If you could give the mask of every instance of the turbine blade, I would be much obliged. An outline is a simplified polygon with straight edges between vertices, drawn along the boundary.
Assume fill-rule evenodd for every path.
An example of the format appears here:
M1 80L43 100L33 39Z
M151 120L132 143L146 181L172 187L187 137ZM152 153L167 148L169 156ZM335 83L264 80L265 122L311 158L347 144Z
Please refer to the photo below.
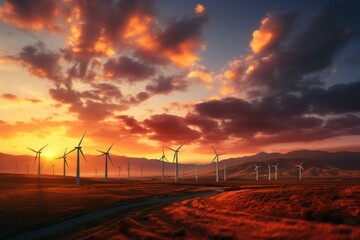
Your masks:
M67 147L64 152L63 156L66 156L67 152Z
M76 148L73 149L64 156L66 156L70 154L72 152L76 150Z
M302 166L303 162L301 162L300 166Z
M215 154L215 156L211 162L212 164L214 162L217 156Z
M86 133L87 132L85 132L80 141L78 145L80 147Z
M181 146L177 148L177 151L181 149L180 148L185 144L182 144Z
M305 169L301 166L299 167L303 170Z
M114 144L114 141L108 150L107 152L108 154Z
M36 153L38 152L33 149L28 147L27 146L28 149Z
M175 160L176 154L174 154L173 161L174 164Z
M99 157L106 155L106 153L104 153L98 156Z
M68 168L69 166L67 162L65 158L65 163Z
M36 153L33 165L34 167L37 159L38 153Z
M82 150L80 148L80 152L86 162L87 162L87 160Z
M175 151L173 152L177 151L171 148L167 147L165 147L168 148L170 150Z
M114 165L111 158L109 154L107 155L112 165L114 166Z
M54 159L54 160L63 159L65 157L62 156L60 157Z
M44 149L44 148L48 146L48 144L46 144L46 145L42 147L39 151L39 152Z
M213 150L216 155L217 155L217 153L213 145L212 146Z
M98 150L95 150L101 153L106 154L106 152Z
M162 146L163 156L165 156L164 150L164 146L163 148Z

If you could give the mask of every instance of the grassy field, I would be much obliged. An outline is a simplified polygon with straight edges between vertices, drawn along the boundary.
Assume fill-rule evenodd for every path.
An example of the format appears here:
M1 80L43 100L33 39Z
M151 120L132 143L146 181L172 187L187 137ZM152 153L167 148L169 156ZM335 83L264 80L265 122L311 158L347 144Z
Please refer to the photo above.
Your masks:
M66 239L196 239L355 239L360 239L360 180L341 181L305 180L300 183L296 181L280 181L276 184L267 182L231 182L224 192L216 195L181 201L154 209L148 208L118 219L85 231L76 235L67 236Z
M165 183L153 181L121 181L113 180L106 184L100 179L82 179L81 186L76 186L74 178L67 178L48 176L43 176L40 178L33 176L6 174L0 174L0 239L33 230L94 211L122 204L152 197L176 196L191 192L202 191L202 188L191 185L176 185L172 182Z

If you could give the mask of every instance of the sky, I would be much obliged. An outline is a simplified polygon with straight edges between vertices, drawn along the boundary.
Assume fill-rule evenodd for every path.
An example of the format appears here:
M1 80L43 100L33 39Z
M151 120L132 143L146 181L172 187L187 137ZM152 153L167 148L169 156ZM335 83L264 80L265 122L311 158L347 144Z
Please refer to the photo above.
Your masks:
M137 157L160 158L162 145L175 148L183 143L179 161L208 163L213 157L212 145L228 157L242 156L262 152L285 152L301 149L340 151L345 150L358 151L360 139L360 21L358 1L297 1L263 0L239 1L121 0L64 0L60 1L40 0L27 1L15 0L0 1L0 152L12 154L33 154L26 147L38 149L49 143L42 155L50 159L61 155L66 147L73 148L86 131L83 146L85 154L96 154L96 150L106 150L114 141L113 154Z

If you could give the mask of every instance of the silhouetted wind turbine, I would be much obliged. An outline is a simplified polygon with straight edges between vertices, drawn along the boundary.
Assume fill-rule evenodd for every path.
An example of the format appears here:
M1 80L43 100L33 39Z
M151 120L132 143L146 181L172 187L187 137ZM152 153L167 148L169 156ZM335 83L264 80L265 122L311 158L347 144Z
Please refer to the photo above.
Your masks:
M55 165L52 163L51 167L53 171L53 175L54 175L54 171Z
M277 180L278 168L278 164L280 163L275 164L277 165L272 165L274 168L275 176L275 180Z
M80 183L80 153L86 162L87 161L84 154L82 150L82 148L81 144L83 140L86 133L87 132L85 132L80 141L78 145L79 146L75 146L74 151L76 148L77 152L77 160L76 177L76 184L79 185Z
M69 167L67 161L67 154L68 156L71 152L75 151L76 148L75 148L69 152L67 152L67 148L66 148L64 153L63 156L60 157L55 159L55 160L62 159L63 159L63 176L65 179L66 175L66 167Z
M295 166L299 168L299 180L303 179L302 178L301 172L302 173L301 171L305 169L302 167L303 162L299 165L297 165Z
M195 180L198 181L198 168L196 160L195 161Z
M255 166L254 170L256 173L256 180L258 180L258 168L262 167L260 166L259 166L255 164L253 165Z
M37 151L31 148L27 147L28 149L36 153L34 163L33 165L35 165L37 158L38 160L38 176L40 176L40 159L41 151L47 146L49 145L47 144L41 148Z
M164 161L167 160L165 161L169 162L165 155L164 150L164 148L162 148L162 151L163 153L160 159L159 159L162 163L162 176L161 180L164 181Z
M104 181L107 182L108 182L108 158L113 166L114 166L114 165L109 154L110 151L114 143L112 143L112 144L106 152L98 150L97 151L101 153L102 153L102 154L98 156L100 157L105 155L105 176Z
M175 160L175 182L178 182L178 155L180 148L185 144L183 144L180 146L175 150L171 148L167 147L165 147L173 151L174 152L173 163Z
M128 180L130 180L130 161L128 161Z
M271 167L269 163L268 164L268 179L271 180Z
M222 152L222 154L218 154L215 149L213 145L212 147L214 151L215 155L211 163L213 163L216 159L216 182L220 181L219 180L219 156L224 155Z

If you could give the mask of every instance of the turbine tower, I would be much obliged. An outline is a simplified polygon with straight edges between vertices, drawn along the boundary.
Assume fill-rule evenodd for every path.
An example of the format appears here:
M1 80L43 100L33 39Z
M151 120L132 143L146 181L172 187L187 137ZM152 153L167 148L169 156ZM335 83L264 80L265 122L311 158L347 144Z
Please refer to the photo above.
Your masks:
M275 180L277 180L278 170L278 164L280 163L275 164L277 165L271 165L276 169L274 170L275 174Z
M41 152L47 145L48 147L48 144L44 146L37 151L34 150L34 149L27 147L28 149L36 153L34 163L33 165L35 165L37 158L38 160L38 177L40 177L40 158Z
M128 179L130 182L130 161L128 161Z
M183 144L180 146L175 150L171 148L167 147L165 147L173 151L174 152L173 163L175 160L175 182L178 182L178 155L180 148L185 144Z
M295 166L299 168L299 180L303 179L302 178L302 170L304 170L304 168L302 166L303 162L299 165L297 165Z
M98 150L97 151L101 153L103 153L97 157L100 157L105 155L105 176L104 181L107 182L108 182L108 158L113 166L114 166L114 165L110 156L109 153L114 143L112 143L112 144L106 152Z
M80 141L78 145L79 146L75 146L74 151L76 148L77 152L77 160L76 177L76 184L79 185L80 183L80 153L86 162L86 159L84 153L83 153L81 144L83 140L86 133L87 132L85 132Z
M165 161L169 162L165 155L164 150L164 148L162 148L163 153L160 159L159 159L162 163L162 176L161 180L164 181L164 161L167 160Z
M216 182L220 181L219 180L219 156L224 155L222 152L222 154L218 154L215 149L213 145L212 147L214 151L215 155L211 163L213 163L216 159Z
M258 168L262 167L260 166L259 166L255 164L253 165L255 166L254 170L256 173L256 180L258 180Z
M69 167L67 162L67 158L66 160L68 154L69 154L75 150L75 148L69 152L67 152L67 148L66 148L64 153L62 157L57 158L54 160L63 159L63 176L65 179L66 175L66 166Z
M54 171L55 165L52 163L51 167L53 171L53 175L54 175Z
M271 167L269 163L268 164L268 176L269 182L271 179Z
M195 161L195 180L198 181L198 168L196 160Z

